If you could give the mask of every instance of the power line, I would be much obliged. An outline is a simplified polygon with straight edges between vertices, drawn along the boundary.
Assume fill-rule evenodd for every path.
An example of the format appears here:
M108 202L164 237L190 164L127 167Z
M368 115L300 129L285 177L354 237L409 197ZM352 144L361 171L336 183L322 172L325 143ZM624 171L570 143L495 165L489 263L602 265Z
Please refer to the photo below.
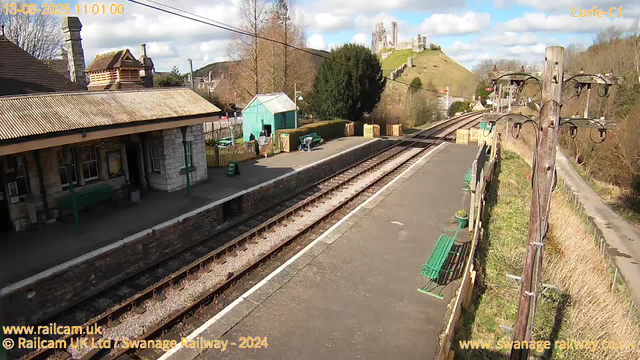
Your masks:
M251 33L224 23L191 13L184 10L151 0L146 0L146 1L175 10L173 11L165 9L152 5L143 3L137 0L127 0L130 2L156 10L177 16L228 31L241 35L248 36L275 43L315 56L328 60L343 66L348 66L348 65L331 58L306 49L295 46L282 41L265 37L255 33ZM410 87L410 84L382 75L384 79ZM441 93L436 90L431 90L422 88L418 90L439 94ZM197 19L177 12L180 12L198 17Z

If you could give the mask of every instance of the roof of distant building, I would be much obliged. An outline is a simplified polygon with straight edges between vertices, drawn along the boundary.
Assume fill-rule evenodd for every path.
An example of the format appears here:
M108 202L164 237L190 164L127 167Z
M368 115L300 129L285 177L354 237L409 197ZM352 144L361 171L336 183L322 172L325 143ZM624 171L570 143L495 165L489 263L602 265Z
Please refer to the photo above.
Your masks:
M85 129L125 126L150 121L170 121L175 118L182 118L210 116L222 111L188 88L167 88L132 91L118 91L80 92L0 97L0 142L27 137Z
M71 81L64 76L51 69L44 63L38 60L30 54L17 46L5 37L0 35L0 96L39 93L44 92L77 91L86 90L85 88Z
M120 68L134 68L138 69L142 68L142 64L131 53L128 49L120 50L96 55L94 61L87 67L86 71L91 72L108 70Z
M272 93L270 94L259 94L254 97L247 105L242 111L244 112L257 99L271 112L275 114L296 110L296 106L294 102L284 93Z

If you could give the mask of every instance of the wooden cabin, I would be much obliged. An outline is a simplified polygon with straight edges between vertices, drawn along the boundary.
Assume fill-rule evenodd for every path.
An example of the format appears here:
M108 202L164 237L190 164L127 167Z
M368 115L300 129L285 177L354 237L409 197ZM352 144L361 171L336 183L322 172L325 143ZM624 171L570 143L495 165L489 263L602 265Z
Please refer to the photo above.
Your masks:
M121 50L97 55L93 62L86 70L90 82L88 87L89 91L104 90L139 89L149 87L153 87L153 63L150 58L146 56L145 45L141 44L142 54L140 60L136 59L128 49Z

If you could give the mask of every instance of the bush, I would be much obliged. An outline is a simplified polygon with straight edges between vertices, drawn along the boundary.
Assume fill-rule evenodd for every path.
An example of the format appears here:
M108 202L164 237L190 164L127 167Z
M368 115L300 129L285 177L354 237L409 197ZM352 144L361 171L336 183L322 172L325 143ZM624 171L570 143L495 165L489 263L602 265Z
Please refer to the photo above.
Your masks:
M455 115L456 113L460 112L471 111L470 102L458 101L450 105L448 112L449 116L451 117Z
M352 122L347 120L335 119L337 120L321 121L302 126L297 129L288 129L276 130L274 145L280 149L280 134L289 134L290 149L296 149L300 144L299 137L312 133L316 133L322 137L326 141L344 136L345 128L345 124ZM356 122L356 131L358 127Z

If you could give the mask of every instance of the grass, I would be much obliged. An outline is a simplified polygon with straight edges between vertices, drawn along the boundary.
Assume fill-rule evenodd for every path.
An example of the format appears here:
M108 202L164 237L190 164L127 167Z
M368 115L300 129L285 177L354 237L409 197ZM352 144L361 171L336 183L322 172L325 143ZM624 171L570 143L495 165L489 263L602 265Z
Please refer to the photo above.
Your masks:
M419 76L425 89L431 81L436 90L442 90L449 86L451 96L468 96L469 98L474 94L477 81L474 75L468 70L440 51L426 50L415 55L413 68L407 68L398 79L398 80L408 84L414 78ZM383 60L383 72L386 75L406 61L410 54L415 54L410 50L396 51L386 59ZM399 101L406 95L407 89L406 85L396 83L388 80L385 91L389 93L395 101Z
M588 226L587 217L574 207L566 188L559 182L553 196L549 219L550 227L546 242L542 281L557 286L558 291L548 291L539 301L533 340L562 340L571 339L581 341L635 341L635 349L567 349L550 349L539 357L545 359L638 359L640 352L638 341L640 337L640 316L637 310L629 314L630 295L620 280L612 290L613 269L602 256L602 252L593 238L593 229ZM477 251L479 269L471 307L463 313L462 325L457 332L454 344L457 359L504 359L508 351L497 349L463 351L458 348L458 340L492 340L494 345L500 340L511 340L511 335L500 329L500 325L513 326L517 309L518 285L505 277L508 273L520 276L527 238L529 207L531 196L530 179L531 165L515 152L504 150L487 200L488 205L484 220L486 225L484 237ZM532 139L524 132L519 141L509 138L506 147L517 151L527 159L531 159Z
M510 341L512 335L500 328L500 325L513 326L517 311L518 286L513 280L506 277L506 274L521 275L527 237L530 196L530 186L527 178L531 173L530 168L524 160L514 153L506 151L502 156L496 179L493 183L488 200L488 206L492 208L484 220L488 225L477 252L478 261L485 265L478 275L477 284L471 309L463 314L463 327L457 332L454 346L460 340L492 341L495 345L500 341ZM560 297L553 294L541 298L538 305L536 329L533 340L546 340L550 335L548 329L554 329L556 310ZM508 350L501 350L496 348L469 352L456 349L456 359L501 359L508 355ZM546 263L555 256L556 251L553 246L547 253Z
M409 57L417 57L425 55L429 52L436 53L430 50L425 50L419 53L415 53L410 49L403 50L395 50L386 58L381 60L384 75L389 76L391 72L399 67L404 63L406 63Z

